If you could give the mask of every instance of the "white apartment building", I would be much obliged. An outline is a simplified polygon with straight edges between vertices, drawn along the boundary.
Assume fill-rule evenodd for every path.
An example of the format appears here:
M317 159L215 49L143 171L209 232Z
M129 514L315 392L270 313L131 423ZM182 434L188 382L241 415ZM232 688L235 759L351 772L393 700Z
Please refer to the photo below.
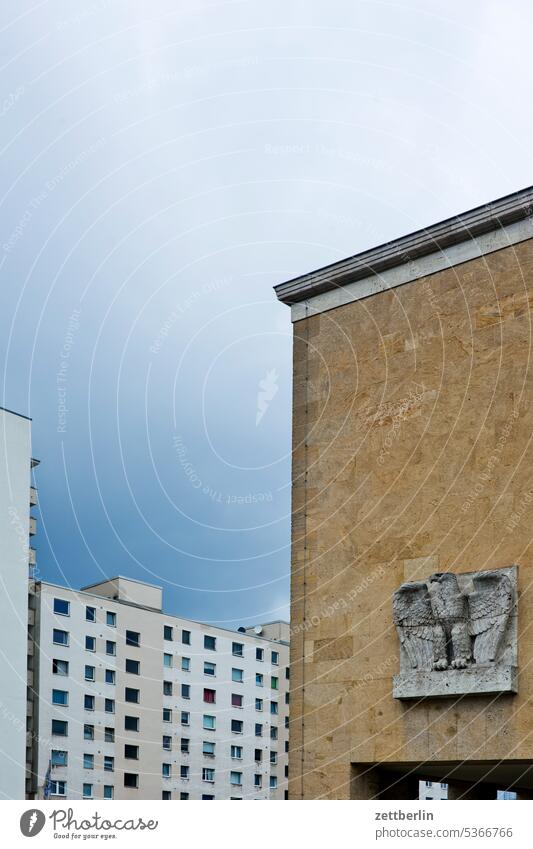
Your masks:
M35 521L30 515L30 505L36 502L36 492L31 486L31 468L35 463L31 456L31 419L0 407L0 682L0 799L24 799L26 772L31 750L31 726L29 732L31 702L27 700L28 682L31 687L31 669L27 680L28 650L28 576L34 553L29 543L29 536L35 532Z
M288 768L289 625L281 621L234 632L172 616L162 611L162 588L153 585L119 577L77 590L36 581L31 588L35 617L37 702L33 797L76 799L173 799L177 800L286 799Z

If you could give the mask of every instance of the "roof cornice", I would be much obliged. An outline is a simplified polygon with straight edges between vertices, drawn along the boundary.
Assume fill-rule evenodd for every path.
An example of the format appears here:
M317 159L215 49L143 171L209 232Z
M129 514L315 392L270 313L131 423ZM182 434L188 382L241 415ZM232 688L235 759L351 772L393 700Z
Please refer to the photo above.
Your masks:
M529 187L412 233L280 284L274 287L278 299L288 305L293 305L330 291L341 288L360 280L371 277L429 255L438 253L464 242L472 241L485 234L502 229L531 216L533 212L533 187Z

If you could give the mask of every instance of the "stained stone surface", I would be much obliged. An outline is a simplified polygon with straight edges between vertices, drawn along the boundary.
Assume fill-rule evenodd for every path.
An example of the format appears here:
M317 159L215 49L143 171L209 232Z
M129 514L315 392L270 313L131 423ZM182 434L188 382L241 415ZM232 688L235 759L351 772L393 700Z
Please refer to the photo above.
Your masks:
M463 695L478 695L495 694L507 692L514 693L518 692L518 671L516 666L495 665L491 667L468 667L464 669L450 669L444 672L438 671L426 671L400 674L393 677L393 696L398 699L416 699L432 697L449 697Z
M290 798L349 798L352 763L521 759L533 762L532 714L533 694L533 500L530 496L533 461L533 360L530 349L533 320L533 239L295 324L292 552ZM518 563L519 693L460 695L457 700L426 698L407 702L393 697L393 676L400 673L399 642L391 611L392 595L404 581L426 580L434 573L496 570Z

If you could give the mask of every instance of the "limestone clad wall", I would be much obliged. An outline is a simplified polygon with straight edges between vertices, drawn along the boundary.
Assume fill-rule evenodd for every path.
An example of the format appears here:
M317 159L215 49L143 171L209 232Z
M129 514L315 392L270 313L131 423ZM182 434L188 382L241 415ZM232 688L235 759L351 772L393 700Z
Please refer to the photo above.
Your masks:
M350 798L350 763L533 757L533 239L433 275L296 323L294 342L293 525L291 675L290 798ZM405 704L392 698L392 678L399 668L399 644L392 621L391 596L400 583L446 570L464 572L519 565L519 695L467 697Z

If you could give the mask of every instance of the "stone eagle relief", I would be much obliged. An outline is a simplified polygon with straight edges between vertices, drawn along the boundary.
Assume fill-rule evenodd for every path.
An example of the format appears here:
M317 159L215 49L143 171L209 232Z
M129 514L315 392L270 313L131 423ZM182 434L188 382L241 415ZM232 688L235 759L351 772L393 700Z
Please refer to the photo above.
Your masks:
M399 698L413 698L425 695L452 695L457 693L476 692L476 685L480 687L479 692L498 692L515 689L515 685L500 688L497 681L490 682L492 668L498 666L504 653L508 658L504 669L515 669L516 661L509 663L509 627L512 618L516 626L515 604L516 568L504 569L458 575L446 572L432 574L428 581L415 581L402 584L393 596L393 617L402 649L401 675L395 677L395 696ZM404 692L414 691L412 695L398 695L402 682ZM441 681L436 680L430 673L440 673ZM470 674L461 676L456 673L463 670Z

